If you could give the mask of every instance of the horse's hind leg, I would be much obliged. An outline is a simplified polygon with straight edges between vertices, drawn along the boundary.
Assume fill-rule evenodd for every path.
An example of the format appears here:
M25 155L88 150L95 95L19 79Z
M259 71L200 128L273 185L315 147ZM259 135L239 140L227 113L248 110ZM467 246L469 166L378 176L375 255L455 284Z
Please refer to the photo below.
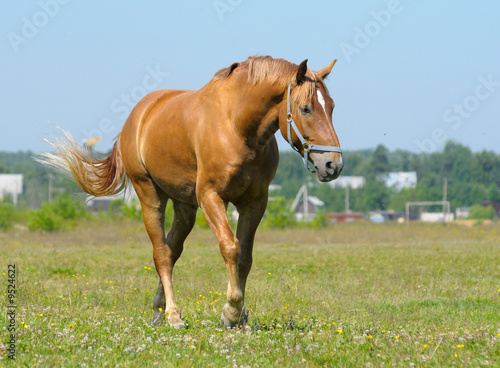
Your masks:
M161 325L167 312L169 321L172 326L176 328L184 328L185 325L180 318L180 311L176 304L173 291L172 280L172 271L175 264L182 252L183 248L183 244L193 227L195 222L197 208L178 202L174 200L174 217L171 229L167 236L166 243L170 250L167 255L170 270L168 282L164 285L161 278L160 279L156 295L153 302L154 314L152 325Z
M133 183L142 205L145 226L153 246L153 256L157 272L160 278L160 284L154 302L153 306L155 313L153 320L153 324L160 325L167 313L169 323L176 328L184 328L185 326L181 319L180 310L176 304L174 299L172 285L172 272L175 262L179 257L182 252L184 239L190 231L194 223L196 209L187 206L174 203L175 214L173 227L167 239L165 239L164 225L165 217L165 210L168 198L151 180L144 180ZM163 286L163 294L160 288Z

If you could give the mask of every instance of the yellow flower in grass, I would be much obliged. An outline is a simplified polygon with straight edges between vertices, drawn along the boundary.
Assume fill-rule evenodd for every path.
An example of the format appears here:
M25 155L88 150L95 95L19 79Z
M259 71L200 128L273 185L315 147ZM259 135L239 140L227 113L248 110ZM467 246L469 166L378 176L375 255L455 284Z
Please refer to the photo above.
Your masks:
M337 329L337 331L340 335L343 331L342 329Z

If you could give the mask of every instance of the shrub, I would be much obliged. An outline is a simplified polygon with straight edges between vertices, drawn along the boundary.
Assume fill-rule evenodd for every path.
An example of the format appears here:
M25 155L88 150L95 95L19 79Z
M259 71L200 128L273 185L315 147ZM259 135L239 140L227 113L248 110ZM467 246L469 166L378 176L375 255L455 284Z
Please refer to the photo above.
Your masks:
M83 204L74 200L68 195L60 195L52 202L44 204L49 206L54 213L59 216L65 220L75 220L87 217L87 213Z
M125 203L123 199L119 198L112 200L107 211L107 213L109 216L114 218L115 217L122 214L122 210L124 203Z
M76 226L77 220L88 217L83 204L75 201L69 195L60 195L52 202L47 202L43 204L41 209L34 212L32 217L28 222L28 228L32 231L53 231Z
M279 197L267 203L268 205L264 219L262 223L263 227L270 228L285 228L291 226L298 224L297 223L293 216L293 213L289 210L289 206L287 206L285 197Z
M125 218L133 220L142 221L143 217L142 207L140 203L137 199L133 199L131 202L127 203L122 200L120 208L123 216ZM170 200L167 204L165 212L165 231L168 232L172 225L174 218L174 213L173 204ZM208 224L202 214L200 218L200 214L199 212L196 221L196 225L203 227L208 227Z
M32 217L28 222L28 229L31 231L54 231L59 230L63 228L64 221L61 217L54 213L50 207L43 203L41 210L35 211Z
M327 220L325 216L325 210L320 210L316 215L313 220L307 223L307 226L311 228L321 228L326 226L327 224Z
M142 209L141 205L139 201L135 199L128 203L124 202L123 203L121 209L123 216L126 218L134 220L142 220L143 218L142 213Z
M0 230L9 230L12 228L17 212L14 206L8 203L2 202L0 202Z
M477 205L473 205L470 209L468 217L468 219L475 219L479 220L490 219L496 219L497 217L495 213L494 208L491 206L484 207L484 206Z

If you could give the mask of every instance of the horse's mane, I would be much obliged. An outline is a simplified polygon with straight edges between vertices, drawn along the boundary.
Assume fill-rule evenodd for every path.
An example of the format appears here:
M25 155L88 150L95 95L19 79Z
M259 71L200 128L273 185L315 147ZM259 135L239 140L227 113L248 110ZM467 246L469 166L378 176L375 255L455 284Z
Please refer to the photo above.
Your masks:
M215 73L213 80L226 80L236 68L244 67L248 67L248 82L251 84L257 84L263 82L267 82L272 84L276 83L282 88L286 89L291 80L295 91L293 99L297 101L303 101L312 97L316 90L316 83L321 83L327 92L326 86L321 78L318 78L315 73L308 69L306 75L306 82L300 86L296 86L295 77L298 69L297 65L285 59L275 59L270 56L252 56L243 62L239 63L234 63L230 66L222 69Z

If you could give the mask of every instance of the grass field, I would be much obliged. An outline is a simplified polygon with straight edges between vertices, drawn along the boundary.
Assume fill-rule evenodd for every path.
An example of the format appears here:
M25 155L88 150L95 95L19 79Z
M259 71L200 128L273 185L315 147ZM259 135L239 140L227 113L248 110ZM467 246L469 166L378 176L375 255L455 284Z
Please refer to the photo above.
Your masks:
M165 326L151 328L152 300L157 284L151 246L141 223L131 222L114 223L93 221L67 232L39 234L20 229L0 234L0 264L3 269L2 333L0 357L6 365L30 367L62 366L69 367L233 367L285 367L382 367L467 367L500 366L500 228L498 224L467 227L418 224L411 225L355 223L334 225L323 229L266 230L258 233L254 254L254 264L249 278L246 302L250 325L244 330L223 331L218 324L227 281L227 273L214 236L207 229L198 229L188 238L184 252L173 273L179 306L189 327L178 332ZM16 264L16 362L8 362L9 338L7 312L8 264Z

